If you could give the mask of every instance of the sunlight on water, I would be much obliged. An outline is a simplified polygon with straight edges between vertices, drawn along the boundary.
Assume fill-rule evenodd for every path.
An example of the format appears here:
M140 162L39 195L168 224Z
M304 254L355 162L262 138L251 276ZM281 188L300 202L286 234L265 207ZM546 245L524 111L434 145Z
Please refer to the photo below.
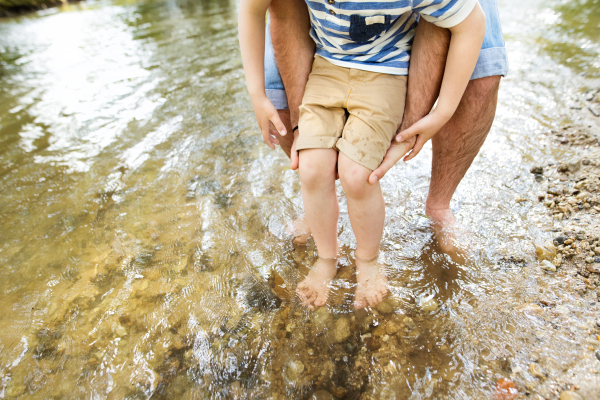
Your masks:
M293 292L316 258L314 245L295 247L285 229L301 213L300 183L281 151L272 152L261 142L245 87L238 50L235 1L93 1L0 21L0 266L0 399L26 395L35 398L264 398L441 399L489 398L499 378L512 376L521 388L530 384L528 354L541 353L548 368L565 370L579 358L578 339L568 328L592 319L592 311L570 288L572 278L550 279L535 266L533 245L549 238L553 222L539 204L514 200L540 190L527 171L534 164L561 156L540 134L569 120L569 108L593 77L598 77L598 14L588 13L584 28L576 17L596 2L499 1L512 68L503 83L497 119L484 147L456 194L452 207L467 232L459 240L468 251L465 265L458 265L438 250L422 207L428 191L431 156L427 151L408 164L397 166L383 181L387 212L382 252L386 265L391 294L376 310L353 310L355 286L354 241L341 188L341 265L327 306L314 311L303 308ZM540 300L559 303L555 308L542 309ZM587 64L588 78L578 75Z

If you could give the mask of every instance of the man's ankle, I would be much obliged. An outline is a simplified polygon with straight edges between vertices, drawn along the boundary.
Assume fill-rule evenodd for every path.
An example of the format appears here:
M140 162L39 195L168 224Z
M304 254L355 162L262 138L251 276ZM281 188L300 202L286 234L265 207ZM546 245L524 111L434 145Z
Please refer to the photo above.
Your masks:
M449 207L441 206L438 207L434 206L426 206L425 212L431 219L438 223L445 224L452 224L455 222L455 218Z

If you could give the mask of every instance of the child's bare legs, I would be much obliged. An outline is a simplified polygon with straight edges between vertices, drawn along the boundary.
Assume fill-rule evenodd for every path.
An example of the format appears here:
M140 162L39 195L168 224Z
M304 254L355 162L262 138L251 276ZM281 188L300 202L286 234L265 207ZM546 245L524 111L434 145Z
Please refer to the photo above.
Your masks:
M355 304L355 308L363 308L368 304L373 307L381 302L387 291L387 282L382 268L377 260L383 230L385 214L385 204L379 183L372 185L367 182L372 171L351 160L340 152L338 160L339 176L347 198L348 209L351 223L357 242L357 247L355 254L357 269L357 286Z
M302 188L302 194L306 218L317 247L319 259L313 266L307 278L298 285L297 292L303 303L310 307L321 306L326 303L330 288L329 283L336 273L337 268L336 261L338 253L337 226L339 214L339 206L335 187L336 167L338 154L336 150L330 149L308 149L300 151L300 165L299 172Z

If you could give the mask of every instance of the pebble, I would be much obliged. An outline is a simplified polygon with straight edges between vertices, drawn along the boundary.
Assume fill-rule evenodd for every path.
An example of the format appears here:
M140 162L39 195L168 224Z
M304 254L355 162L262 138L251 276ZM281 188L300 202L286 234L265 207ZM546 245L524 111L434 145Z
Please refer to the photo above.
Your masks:
M585 260L586 263L591 264L594 262L594 258L590 257L587 257Z
M600 247L596 247L594 250L595 253L599 255L600 255Z
M600 319L599 319L597 320L596 321L596 326L600 328Z
M595 354L597 359L600 361L600 351L597 351Z
M542 371L538 364L534 362L529 365L529 370L532 375L537 378L542 379L545 377L545 376Z
M416 325L414 321L411 317L407 316L402 320L402 321L408 330L412 330L416 328Z
M558 254L554 259L553 261L553 265L558 268L559 267L561 266L563 259L562 260L562 255Z
M560 395L560 400L584 400L582 396L581 396L575 392L567 390L568 391L563 391Z
M556 272L556 267L554 264L547 260L543 260L540 265L540 268L550 272Z
M438 302L434 299L433 298L425 302L421 305L421 309L425 312L432 312L436 311L439 307L439 306Z
M298 381L298 380L301 376L305 368L303 363L301 361L297 360L296 361L292 361L288 363L285 373L286 377L290 383L293 383Z
M350 324L348 319L344 317L340 317L336 322L335 327L335 333L334 337L336 342L339 343L346 341L350 336L351 332L350 331Z
M567 239L568 238L564 235L560 235L554 239L553 242L555 246L558 246L564 244L564 243Z
M556 246L552 243L546 243L543 245L536 245L535 247L537 259L541 261L542 260L546 260L550 261L553 260L557 253L557 251Z
M508 379L502 378L497 383L496 389L494 395L494 400L515 400L518 396L518 391L516 386L513 382Z
M530 173L538 175L539 174L543 174L543 167L539 166L535 166L530 169Z

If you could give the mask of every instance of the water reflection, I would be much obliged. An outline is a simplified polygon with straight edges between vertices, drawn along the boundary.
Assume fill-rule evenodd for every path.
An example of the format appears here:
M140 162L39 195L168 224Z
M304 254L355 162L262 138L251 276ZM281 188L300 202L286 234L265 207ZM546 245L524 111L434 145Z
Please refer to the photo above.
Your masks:
M342 196L340 232L342 255L326 306L309 311L294 293L315 260L314 245L295 246L285 229L301 212L298 180L282 153L270 152L260 141L246 93L237 47L235 1L172 1L150 0L138 2L112 1L85 3L49 13L0 21L0 183L2 190L0 232L0 332L0 397L189 398L415 398L489 398L498 378L512 378L523 394L535 379L527 369L533 353L538 355L545 370L561 370L575 363L582 351L568 326L591 317L593 310L572 290L568 276L559 281L541 273L533 261L533 243L547 238L552 222L534 202L514 203L515 198L536 191L536 183L527 177L530 164L555 157L554 150L535 136L567 115L571 99L586 82L572 71L547 61L534 44L542 30L529 18L549 6L533 1L516 16L512 0L501 2L514 72L504 83L497 121L483 150L457 193L453 210L471 233L458 237L466 261L459 263L441 252L421 208L427 192L430 160L425 152L415 162L394 169L382 183L388 205L383 251L390 294L377 308L355 311L356 274L355 245Z

